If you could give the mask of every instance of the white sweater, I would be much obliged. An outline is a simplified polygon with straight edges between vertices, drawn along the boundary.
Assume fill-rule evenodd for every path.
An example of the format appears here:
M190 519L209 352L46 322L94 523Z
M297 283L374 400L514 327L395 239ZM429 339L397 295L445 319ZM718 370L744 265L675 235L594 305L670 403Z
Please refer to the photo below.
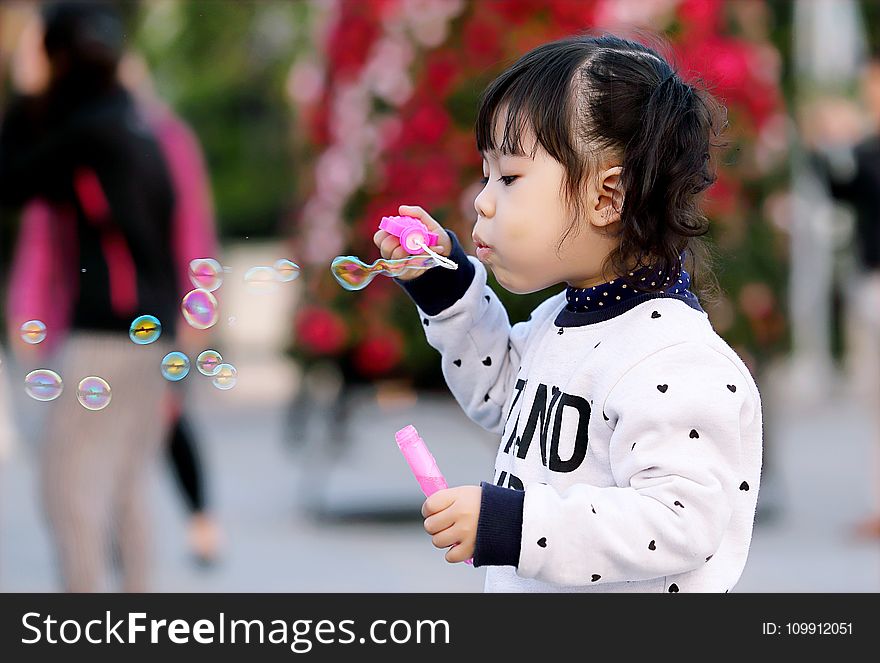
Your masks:
M550 298L537 307L528 321L511 326L505 308L486 283L485 268L470 257L475 274L462 297L434 316L420 310L428 342L442 354L442 369L450 389L468 416L485 428L502 436L493 477L494 484L523 489L518 566L489 566L485 586L486 592L664 592L671 591L724 592L732 589L743 571L751 540L762 462L762 417L759 392L745 364L711 326L707 315L677 298L661 296L636 303L622 313L591 324L572 323L578 313L557 319L566 302L564 292ZM479 526L484 539L511 522L507 515L486 512L485 487Z

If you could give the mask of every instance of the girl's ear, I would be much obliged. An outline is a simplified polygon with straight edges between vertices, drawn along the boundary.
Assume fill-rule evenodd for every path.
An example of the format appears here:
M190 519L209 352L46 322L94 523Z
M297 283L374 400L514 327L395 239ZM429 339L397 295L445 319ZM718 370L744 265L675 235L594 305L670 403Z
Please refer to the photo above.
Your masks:
M623 203L624 193L621 188L620 176L622 171L622 166L614 166L601 172L593 184L590 194L590 214L593 225L603 227L610 225L619 220Z

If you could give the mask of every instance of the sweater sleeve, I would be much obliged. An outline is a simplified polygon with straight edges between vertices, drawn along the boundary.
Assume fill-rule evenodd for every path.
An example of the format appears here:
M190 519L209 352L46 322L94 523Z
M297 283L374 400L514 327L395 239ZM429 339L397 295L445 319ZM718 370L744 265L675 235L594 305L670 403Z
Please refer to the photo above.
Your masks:
M526 487L518 575L548 582L569 585L641 580L687 572L705 564L720 545L737 500L744 499L741 429L760 414L759 397L751 382L731 360L705 344L688 342L662 349L630 368L609 392L603 408L611 432L609 458L615 485L603 487L580 483L560 493L550 486L537 483Z
M465 255L457 239L451 232L453 247L450 257L460 266L456 271L435 267L416 279L400 283L417 305L428 343L442 354L442 371L452 394L468 416L487 430L501 435L504 422L503 406L515 385L514 379L532 324L532 319L511 326L506 310L497 296L487 285L485 268L479 261Z

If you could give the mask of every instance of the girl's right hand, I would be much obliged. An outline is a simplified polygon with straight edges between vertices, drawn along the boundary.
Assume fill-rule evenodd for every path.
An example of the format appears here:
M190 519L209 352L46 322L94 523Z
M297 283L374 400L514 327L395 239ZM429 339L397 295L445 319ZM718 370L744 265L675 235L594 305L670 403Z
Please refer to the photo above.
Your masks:
M424 209L418 206L400 205L399 210L399 215L417 218L432 232L438 234L438 243L430 248L440 255L449 256L452 249L452 243L449 235L438 222L431 217ZM374 243L379 248L381 256L386 259L400 259L410 257L409 253L400 245L400 239L384 230L378 230L374 236ZM411 269L403 272L402 276L396 277L400 280L411 280L423 274L428 269Z

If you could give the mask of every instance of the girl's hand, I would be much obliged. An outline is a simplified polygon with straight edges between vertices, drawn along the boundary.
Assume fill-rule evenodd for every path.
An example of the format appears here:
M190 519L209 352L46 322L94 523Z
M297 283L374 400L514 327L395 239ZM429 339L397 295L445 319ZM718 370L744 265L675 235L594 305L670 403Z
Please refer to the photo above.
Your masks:
M448 234L437 221L432 218L425 210L418 206L400 205L399 210L399 215L413 217L419 220L432 232L438 235L438 244L430 248L439 254L448 257L452 248L451 240ZM378 230L374 236L374 243L379 248L381 256L386 259L400 259L410 257L409 253L401 246L399 238L383 230ZM405 271L398 279L403 280L411 280L421 275L428 270L424 269L417 270L411 269Z
M429 497L424 503L422 509L425 530L431 535L434 546L440 548L450 548L444 557L451 563L462 562L473 557L481 502L481 488L477 486L463 486L439 491Z

